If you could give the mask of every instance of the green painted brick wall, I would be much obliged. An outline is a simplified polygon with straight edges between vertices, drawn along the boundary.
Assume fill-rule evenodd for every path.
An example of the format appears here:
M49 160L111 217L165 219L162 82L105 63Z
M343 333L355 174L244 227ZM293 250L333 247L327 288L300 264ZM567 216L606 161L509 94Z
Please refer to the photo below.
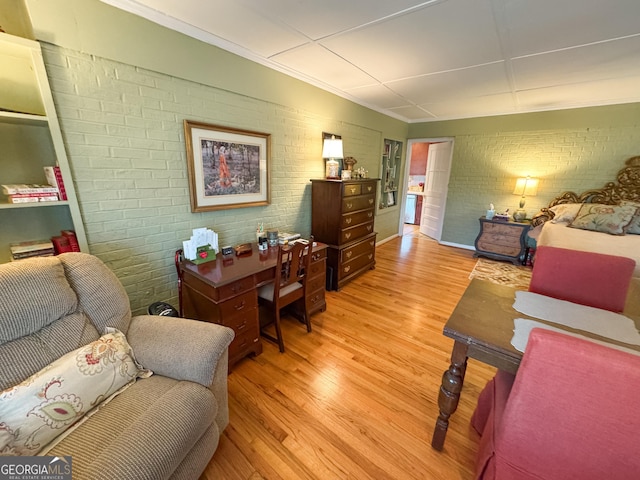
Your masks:
M473 246L479 227L478 218L484 214L490 203L494 203L497 210L518 209L519 197L512 194L516 177L529 175L540 178L537 196L528 198L524 207L530 217L564 191L582 192L589 189L600 188L616 178L616 174L627 158L640 154L640 103L568 110L410 125L409 138L416 138L452 136L455 140L442 241L458 245Z
M324 178L324 164L321 158L322 131L341 133L344 139L345 154L358 158L358 166L363 166L375 175L379 167L383 136L380 131L182 79L67 49L45 44L43 50L49 78L72 170L91 251L110 266L123 283L130 297L133 311L140 311L155 300L176 301L176 275L173 262L174 252L196 227L209 227L218 233L221 246L255 240L256 223L264 222L265 227L310 234L310 178ZM271 134L271 205L198 213L191 213L183 125L183 119L199 121ZM392 225L397 233L397 215Z

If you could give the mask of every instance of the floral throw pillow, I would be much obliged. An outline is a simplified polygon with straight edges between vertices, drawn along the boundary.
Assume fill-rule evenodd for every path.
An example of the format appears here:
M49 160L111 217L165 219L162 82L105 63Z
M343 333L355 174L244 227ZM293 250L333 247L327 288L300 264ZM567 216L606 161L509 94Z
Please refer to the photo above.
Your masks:
M35 455L55 439L73 426L99 404L139 378L151 376L152 372L144 369L136 361L123 333L115 329L107 329L108 333L97 340L65 355L30 377L20 384L0 392L0 456L15 455Z
M638 209L636 213L629 224L625 229L625 233L632 234L640 234L640 202L626 201L621 201L619 205L629 205L637 207Z
M633 206L592 204L584 203L580 209L576 217L569 226L574 228L602 232L615 235L625 235L625 229L629 224L636 213L637 208Z
M554 216L551 222L554 223L569 223L574 220L583 204L579 203L572 203L568 204L560 204L554 206L548 209L553 212Z

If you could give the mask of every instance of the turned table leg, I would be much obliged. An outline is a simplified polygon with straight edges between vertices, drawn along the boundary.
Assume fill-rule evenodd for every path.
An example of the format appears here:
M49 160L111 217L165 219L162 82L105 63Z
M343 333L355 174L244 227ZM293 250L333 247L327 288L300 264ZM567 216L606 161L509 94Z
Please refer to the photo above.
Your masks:
M463 383L466 368L468 345L460 342L456 341L453 348L450 367L444 372L438 398L438 403L440 411L434 430L432 441L432 447L437 450L442 450L448 428L450 416L456 411L458 404Z

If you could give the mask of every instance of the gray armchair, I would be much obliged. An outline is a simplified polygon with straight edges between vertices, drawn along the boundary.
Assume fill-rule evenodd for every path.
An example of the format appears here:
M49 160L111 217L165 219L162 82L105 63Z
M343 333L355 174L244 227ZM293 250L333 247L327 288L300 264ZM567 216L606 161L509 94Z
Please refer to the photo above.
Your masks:
M26 380L71 352L99 339L110 326L124 334L137 363L154 373L147 378L139 378L120 393L102 404L48 450L46 455L73 456L73 479L197 479L216 450L221 433L228 424L227 379L228 347L234 335L231 329L210 323L171 317L145 315L132 317L126 292L114 274L96 257L81 253L68 253L53 257L36 258L0 265L0 366L0 391L16 390ZM0 454L12 454L12 445L0 437ZM11 395L6 395L5 403L11 401Z

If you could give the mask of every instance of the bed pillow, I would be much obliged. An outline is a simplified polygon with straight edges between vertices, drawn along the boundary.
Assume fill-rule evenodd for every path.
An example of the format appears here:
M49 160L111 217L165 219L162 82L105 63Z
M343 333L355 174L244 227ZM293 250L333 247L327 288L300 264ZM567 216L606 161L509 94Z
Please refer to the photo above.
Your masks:
M636 213L629 224L625 229L625 233L632 234L640 234L640 202L626 201L621 201L619 205L629 205L637 207L638 209Z
M35 455L58 437L62 435L102 402L113 397L138 378L151 375L150 371L144 369L136 362L131 348L123 334L114 328L92 343L66 354L20 384L0 392L0 456L15 455Z
M567 204L560 204L554 206L548 209L553 212L554 216L551 222L554 223L570 223L574 220L583 204L579 203L571 203Z
M616 235L625 235L625 229L630 223L638 209L634 206L628 205L612 205L594 204L584 203L580 209L576 217L569 225L571 227L585 230L596 231Z

